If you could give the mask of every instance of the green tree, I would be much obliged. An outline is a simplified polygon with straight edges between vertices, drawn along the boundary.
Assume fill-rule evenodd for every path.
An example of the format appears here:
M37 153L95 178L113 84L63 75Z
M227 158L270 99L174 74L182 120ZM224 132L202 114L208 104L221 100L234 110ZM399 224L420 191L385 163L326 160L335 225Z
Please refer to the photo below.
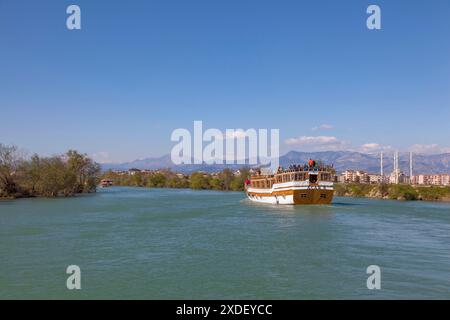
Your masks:
M192 173L190 177L190 188L195 189L210 189L210 184L209 182L210 178L205 174L198 172L194 172L196 173Z
M41 160L39 156L34 154L29 161L22 161L19 171L21 173L19 177L19 183L29 196L37 196L37 188L41 180L41 174L42 169Z
M65 156L67 159L67 169L71 172L67 173L75 175L76 181L76 185L74 185L74 193L85 192L89 192L93 191L98 183L98 176L100 172L100 166L94 162L85 154L81 154L74 150L69 150Z
M154 187L161 188L166 187L166 185L167 177L162 173L158 172L148 176L146 184L149 187Z
M232 191L243 191L246 179L248 179L250 175L249 169L247 168L243 168L239 170L240 172L238 175L234 176L234 177L230 185Z
M16 147L10 147L0 144L0 196L14 197L33 196L43 196L54 197L62 195L68 196L83 192L91 192L96 190L100 169L99 165L86 156L75 151L71 150L62 156L58 156L42 158L37 155L33 155L30 159L26 160L19 156Z
M0 143L0 195L9 196L15 195L18 191L18 187L15 180L15 176L21 159L18 154L17 147L13 146L7 146Z
M226 168L220 173L219 174L219 179L221 180L222 188L223 190L227 190L227 191L231 189L231 184L234 178L234 176L232 170L228 168Z

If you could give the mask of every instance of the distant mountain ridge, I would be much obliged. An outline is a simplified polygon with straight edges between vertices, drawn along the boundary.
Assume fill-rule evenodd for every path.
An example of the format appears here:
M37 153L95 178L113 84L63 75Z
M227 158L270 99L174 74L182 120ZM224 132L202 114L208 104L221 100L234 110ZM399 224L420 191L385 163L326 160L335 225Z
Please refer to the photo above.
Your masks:
M333 164L337 171L342 171L350 169L357 170L361 170L372 173L376 173L380 172L380 158L379 154L367 154L358 152L346 151L303 152L291 151L280 157L280 165L287 166L291 164L301 164L305 163L310 159L320 160L328 164ZM160 157L148 158L125 163L116 163L102 164L102 169L106 171L110 169L119 170L127 170L133 168L154 170L158 169L169 168L174 171L187 173L197 171L216 172L225 168L236 169L243 167L245 165L239 164L230 165L222 164L206 165L208 164L182 165L174 165L169 154ZM431 173L450 173L450 153L432 155L414 154L413 159L413 170L415 174L420 173L430 174ZM390 173L393 169L393 155L384 154L384 173ZM409 155L405 153L400 155L400 169L406 173L409 173ZM255 165L250 166L255 168Z

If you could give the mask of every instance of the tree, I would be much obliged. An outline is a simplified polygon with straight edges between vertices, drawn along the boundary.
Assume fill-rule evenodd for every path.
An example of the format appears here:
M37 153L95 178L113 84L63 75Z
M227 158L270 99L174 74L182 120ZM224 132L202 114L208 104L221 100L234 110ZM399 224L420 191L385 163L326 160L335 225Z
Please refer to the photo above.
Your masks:
M71 150L62 156L46 157L41 157L34 155L29 159L25 160L19 156L16 147L0 144L0 197L46 196L51 197L55 197L60 195L69 196L78 193L95 191L100 171L100 166L85 155L81 154L76 151Z
M67 167L71 174L75 175L77 185L73 186L75 187L74 193L82 192L91 192L96 186L98 182L98 176L100 172L100 166L96 163L91 160L86 154L81 154L74 150L69 150L65 156L67 159Z
M18 190L14 177L17 172L17 169L20 163L21 159L18 154L17 147L13 146L7 146L0 143L0 196L3 192L5 196L12 196L19 191Z
M233 180L234 176L232 170L228 168L226 168L220 173L219 174L219 178L221 181L223 190L230 190L231 188L231 183Z
M249 169L247 168L243 168L239 170L241 172L236 176L234 177L230 185L231 190L236 191L243 191L246 179L248 179L250 175Z
M167 177L162 173L158 172L157 173L151 174L147 179L147 186L151 187L155 187L162 188L166 186Z
M41 160L39 156L34 154L29 161L22 161L19 171L21 173L18 178L19 178L19 183L22 187L22 190L27 192L27 194L31 196L35 196L37 192L37 188L41 179Z
M210 185L208 176L204 174L199 172L194 172L196 173L192 173L190 177L190 187L193 189L210 189Z

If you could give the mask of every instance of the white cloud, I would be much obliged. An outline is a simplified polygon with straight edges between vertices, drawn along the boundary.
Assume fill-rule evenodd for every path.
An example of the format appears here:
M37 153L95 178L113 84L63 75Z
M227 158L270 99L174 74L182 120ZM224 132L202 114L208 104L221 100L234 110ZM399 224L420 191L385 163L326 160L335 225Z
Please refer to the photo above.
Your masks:
M391 146L385 146L381 145L378 143L366 143L359 147L358 150L365 153L377 152L393 150Z
M105 163L111 163L112 161L108 152L102 151L92 154L92 157L94 161L102 164Z
M369 150L378 149L380 148L380 144L376 143L367 143L365 144L361 145L362 149Z
M446 153L450 153L450 148L448 147L442 147L437 144L415 144L410 147L410 151L415 152L413 153L428 154Z
M313 131L322 130L328 130L333 128L333 126L328 124L322 124L322 125L315 127L312 128Z
M337 138L333 136L301 136L285 140L285 144L292 147L295 146L305 151L332 151L345 150L349 148L349 146L346 142L342 141Z
M285 140L285 145L288 147L298 147L295 149L300 149L303 151L351 151L365 153L393 152L397 149L389 145L384 145L374 142L367 143L360 145L354 145L350 142L341 140L334 136L300 136L298 137ZM450 147L443 147L436 144L415 144L408 148L400 148L399 151L410 152L421 154L431 154L450 153Z
M292 147L297 147L303 151L350 151L366 153L374 153L384 151L391 151L394 149L390 146L385 146L375 142L368 143L358 146L356 146L349 142L341 140L334 136L299 136L299 137L287 139L285 142L286 145Z
M286 140L285 143L288 145L328 145L339 144L341 143L336 137L332 136L300 136L296 138L291 138Z

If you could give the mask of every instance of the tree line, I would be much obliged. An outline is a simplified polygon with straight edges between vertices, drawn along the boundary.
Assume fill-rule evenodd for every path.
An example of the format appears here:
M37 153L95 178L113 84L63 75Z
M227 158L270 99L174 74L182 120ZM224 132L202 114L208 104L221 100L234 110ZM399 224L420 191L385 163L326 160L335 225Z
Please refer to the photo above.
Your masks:
M374 185L368 184L360 184L355 183L351 184L335 184L335 195L339 196L362 197L366 197L383 199L402 200L416 200L439 201L450 201L450 187L436 186L417 186L402 184L378 184Z
M63 155L47 157L42 157L36 154L28 158L22 156L17 147L0 144L0 198L45 197L70 196L81 193L95 192L99 180L100 172L100 166L86 155L73 150L70 150Z
M244 191L245 180L249 177L249 169L245 168L240 169L238 174L234 174L232 170L227 168L219 173L213 174L202 172L195 172L189 175L185 175L177 174L168 169L152 173L147 173L137 172L133 174L127 174L108 171L102 175L102 179L108 179L112 180L114 185L119 186L147 187L154 188L189 188L197 190L210 190L233 191Z

